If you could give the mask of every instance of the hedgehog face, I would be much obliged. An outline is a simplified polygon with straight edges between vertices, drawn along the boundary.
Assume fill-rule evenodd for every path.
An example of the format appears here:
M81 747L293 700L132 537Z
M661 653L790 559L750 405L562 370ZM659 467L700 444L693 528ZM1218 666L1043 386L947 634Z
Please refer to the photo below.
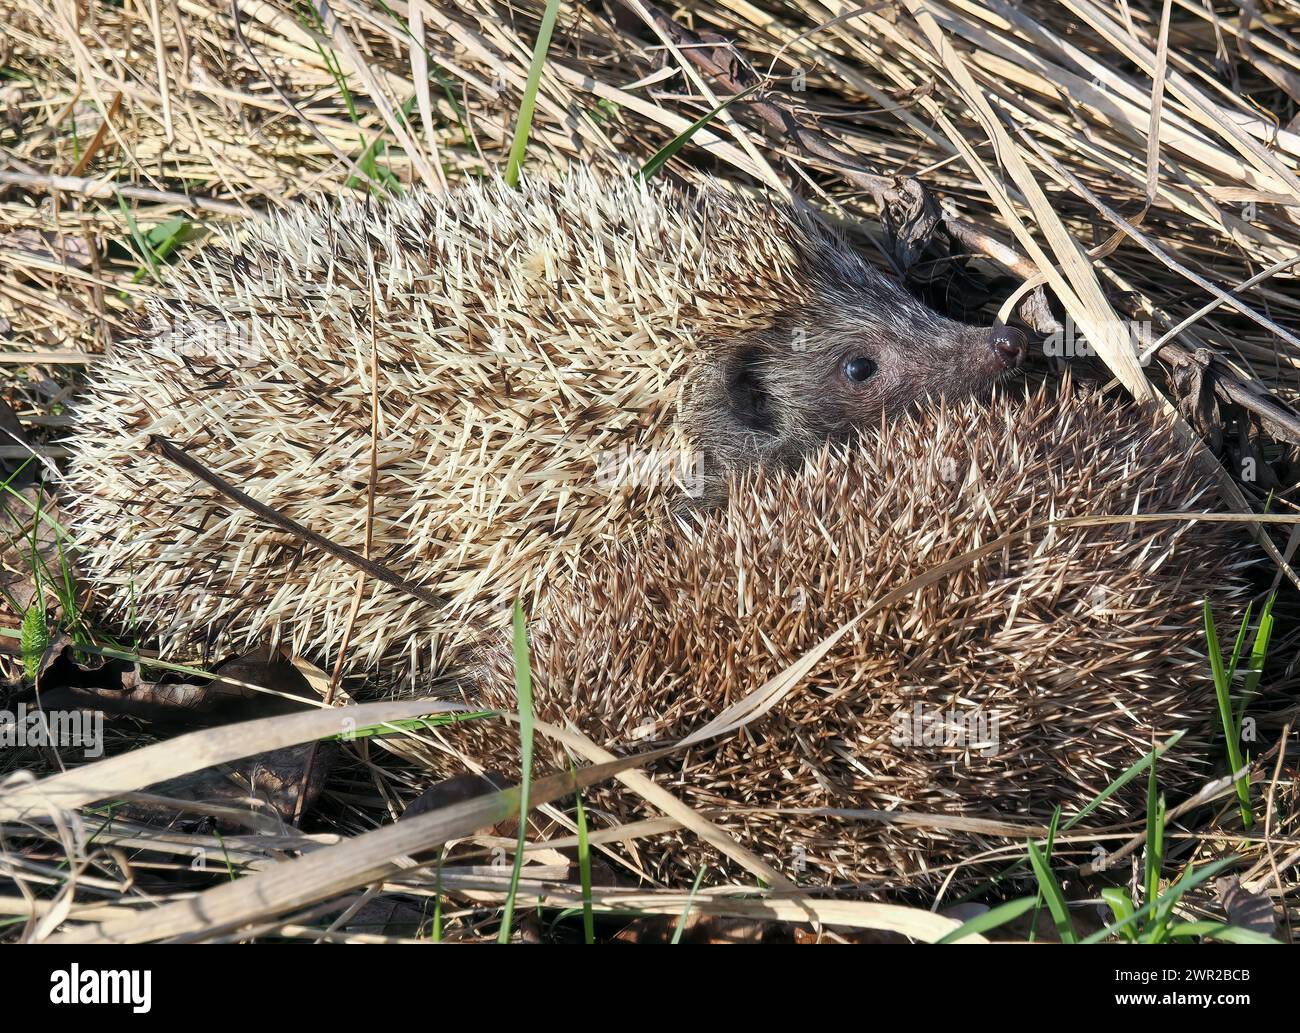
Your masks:
M1023 362L1027 348L1024 334L1011 327L975 328L943 319L899 291L898 303L880 307L878 285L876 306L847 302L787 317L768 330L716 349L715 361L684 406L689 430L718 472L760 465L788 465L828 440L845 440L881 427L926 401L957 401L982 394Z
M1026 354L1026 339L1020 331L1010 327L974 328L940 319L927 311L922 317L902 326L883 327L873 322L831 324L819 335L815 346L789 356L793 372L781 376L773 368L769 379L776 391L785 391L790 409L799 404L798 392L806 393L813 400L806 421L819 438L848 438L863 429L874 429L928 400L958 401L985 393L992 385L1020 366Z

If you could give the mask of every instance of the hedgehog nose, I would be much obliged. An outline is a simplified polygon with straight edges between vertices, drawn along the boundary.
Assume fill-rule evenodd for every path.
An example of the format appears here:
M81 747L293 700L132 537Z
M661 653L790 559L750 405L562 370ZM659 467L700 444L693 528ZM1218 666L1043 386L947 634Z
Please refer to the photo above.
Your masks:
M1020 329L1004 325L995 327L991 330L989 340L992 348L1008 369L1016 368L1024 361L1027 354L1027 337Z

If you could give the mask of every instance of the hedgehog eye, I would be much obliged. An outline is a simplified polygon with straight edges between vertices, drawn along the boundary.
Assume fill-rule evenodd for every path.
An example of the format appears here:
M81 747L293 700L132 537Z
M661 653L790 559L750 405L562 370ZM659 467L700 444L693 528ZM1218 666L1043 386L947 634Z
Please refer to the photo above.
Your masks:
M856 383L862 383L869 379L877 370L877 364L872 360L864 356L856 356L845 360L843 367L844 375L850 380Z

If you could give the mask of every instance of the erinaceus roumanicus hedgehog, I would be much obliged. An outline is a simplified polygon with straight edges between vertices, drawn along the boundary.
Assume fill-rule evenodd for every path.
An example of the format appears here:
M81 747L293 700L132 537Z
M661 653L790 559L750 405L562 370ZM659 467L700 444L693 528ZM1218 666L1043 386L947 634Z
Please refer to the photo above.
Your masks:
M67 503L89 580L112 611L143 622L166 649L280 639L301 654L334 659L349 623L358 571L261 519L146 449L151 435L162 435L249 496L344 547L361 553L370 526L375 559L449 601L435 608L384 584L369 583L356 618L345 670L363 670L396 650L400 669L435 671L453 647L578 569L592 547L636 532L655 499L667 493L708 497L728 471L791 462L828 438L846 437L928 395L960 397L985 387L1023 358L1024 340L1013 330L968 327L939 317L875 271L815 219L784 204L575 172L561 183L533 182L517 193L498 183L470 183L444 196L416 194L386 203L316 202L251 222L179 270L139 336L103 359L79 404ZM378 367L374 521L368 518L372 425L372 357Z
M1214 493L1160 417L1065 387L924 412L895 422L887 437L853 446L826 446L796 471L758 471L741 478L724 510L666 521L635 547L612 545L531 624L533 689L537 718L578 729L605 748L628 753L679 740L752 691L908 580L1009 533L1014 540L860 621L777 707L730 738L699 744L652 767L654 777L681 800L704 811L775 867L808 883L852 882L871 889L935 883L988 847L1001 847L1000 868L1024 842L924 822L924 815L1047 823L1058 804L1068 819L1146 752L1181 728L1188 733L1158 764L1161 789L1172 794L1209 777L1208 754L1216 711L1202 628L1202 599L1238 612L1244 587L1224 524L1178 521L1044 528L1036 522L1087 515L1196 512L1210 509ZM475 720L442 731L453 748L498 772L518 772L518 729L497 720ZM652 874L688 883L699 864L722 861L690 832L637 841L636 858ZM588 821L600 825L657 816L631 791L614 784L586 791ZM489 655L476 705L516 709L512 662L508 649ZM1072 834L1142 813L1145 776L1092 813ZM538 736L537 771L568 765L562 749ZM895 824L874 815L791 813L796 808L892 812Z

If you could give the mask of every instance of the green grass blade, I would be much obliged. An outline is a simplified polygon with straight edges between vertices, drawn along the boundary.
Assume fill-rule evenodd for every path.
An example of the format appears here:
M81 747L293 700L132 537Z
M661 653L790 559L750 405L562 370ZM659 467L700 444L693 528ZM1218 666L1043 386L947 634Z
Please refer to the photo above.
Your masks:
M472 139L468 131L464 114L461 108L460 101L452 88L451 80L440 71L438 57L422 44L423 42L415 37L408 26L406 19L382 0L377 0L378 5L392 19L393 27L397 29L406 37L409 46L413 49L417 47L422 51L427 62L430 77L441 89L464 135L466 146L472 148Z
M1240 656L1244 643L1249 624L1253 603L1248 603L1244 616L1240 624L1227 670L1229 681L1235 676Z
M31 460L26 460L23 465L0 486L4 490L14 499L20 502L34 513L37 520L52 528L61 539L67 539L69 535L66 529L46 511L42 510L38 504L11 487L10 483L26 466Z
M1151 750L1122 773L1072 817L1061 826L1061 831L1067 831L1140 774L1157 758L1176 745L1185 736L1185 731L1177 731L1163 744ZM961 897L960 902L969 901L994 888L1008 875L1021 870L1027 862L1027 858L1021 858L1007 866Z
M513 613L513 643L516 688L519 710L522 768L520 783L520 802L518 838L511 879L498 936L498 943L508 943L512 923L526 840L533 747L533 711L531 667L526 625L521 602L516 600Z
M1159 881L1163 858L1164 804L1158 796L1156 764L1149 769L1147 803L1146 844L1144 858L1144 876L1145 902L1156 900L1159 894Z
M21 554L25 551L28 557L28 568L31 574L34 588L41 593L48 585L68 613L60 581L40 552L38 531L41 518L46 514L41 504L45 494L38 492L35 503L8 487L12 478L1 483L0 487L22 499L35 513L30 536L17 536L6 526L0 526L0 534L4 535L8 547L16 554ZM0 497L0 525L7 521L19 526L26 522L15 515L5 498ZM0 588L0 597L16 612L22 612L26 609L7 590ZM62 539L57 536L55 540L62 557ZM20 469L25 468L32 460L25 460Z
M1039 897L1025 897L1002 904L971 919L936 941L937 944L955 943L967 936L983 933L1011 922L1033 908L1043 898Z
M501 711L481 711L479 712L433 714L426 717L397 720L381 724L366 726L329 736L321 741L329 742L333 741L352 742L402 732L417 732L446 727L466 721L499 716Z
M684 908L677 921L671 941L672 945L680 943L687 919L691 911L705 872L705 868L701 867L698 872Z
M1230 697L1230 678L1224 664L1213 617L1208 599L1203 603L1205 630L1208 651L1221 721L1225 736L1227 754L1234 773L1244 768L1237 726ZM1249 829L1254 825L1250 806L1249 779L1247 774L1243 774L1235 784L1244 828Z
M636 177L643 181L651 177L686 145L696 132L708 124L730 105L752 93L762 84L756 83L745 90L729 98L697 120L647 160Z
M1126 919L1120 922L1113 923L1084 938L1081 942L1085 944L1098 943L1107 937L1135 925L1143 919L1152 914L1170 897L1175 904L1184 893L1212 877L1239 859L1234 855L1212 863L1199 870L1191 869L1171 887L1161 899L1146 902Z
M1030 862L1038 882L1040 892L1046 900L1062 943L1077 943L1078 939L1068 913L1068 907L1061 889L1041 850L1030 840L1027 844Z
M1062 825L1062 831L1067 831L1094 810L1108 798L1137 776L1155 764L1158 758L1178 743L1186 733L1180 730L1174 733L1166 742L1150 751L1126 770L1074 816Z
M152 276L156 282L161 283L161 259L156 253L148 237L141 229L132 210L128 205L124 196L120 192L115 195L118 202L119 209L127 225L130 236L143 263L132 277L132 283L139 283L146 274Z
M1277 595L1274 591L1269 597L1261 612L1252 646L1248 669L1244 675L1241 693L1241 702L1235 717L1234 723L1239 741L1243 717L1249 701L1256 695L1258 684L1262 676L1274 624L1272 609Z
M1134 903L1126 890L1116 887L1108 887L1101 890L1101 897L1109 907L1117 922L1122 924L1120 931L1122 936L1130 942L1136 941L1137 935L1131 925L1124 924L1131 920L1135 912Z
M1061 810L1058 805L1054 811L1049 827L1048 834L1043 852L1045 861L1049 864L1051 858L1060 818ZM1028 938L1030 942L1035 942L1038 919L1044 899L1041 889L1037 895L1037 903L1031 923Z
M442 887L443 867L446 855L445 848L441 847L438 850L437 862L435 872L435 901L432 931L432 940L436 943L441 943L443 938L443 909Z
M60 580L53 582L65 623L71 630L79 645L89 638L84 626L84 620L79 608L75 579L72 569L64 548L62 540L56 540L55 544L59 562Z
M578 845L578 854L583 905L582 910L583 916L584 942L589 945L595 943L594 930L594 919L592 903L592 884L590 847L588 839L588 829L581 792L575 795L576 805L576 818Z
M540 26L531 61L505 175L506 184L514 189L518 186L530 131L542 71L559 10L559 0L548 0Z
M1197 921L1199 922L1177 923L1169 928L1170 939L1193 936L1235 943L1262 944L1280 944L1280 941L1261 933L1228 924L1209 921Z

